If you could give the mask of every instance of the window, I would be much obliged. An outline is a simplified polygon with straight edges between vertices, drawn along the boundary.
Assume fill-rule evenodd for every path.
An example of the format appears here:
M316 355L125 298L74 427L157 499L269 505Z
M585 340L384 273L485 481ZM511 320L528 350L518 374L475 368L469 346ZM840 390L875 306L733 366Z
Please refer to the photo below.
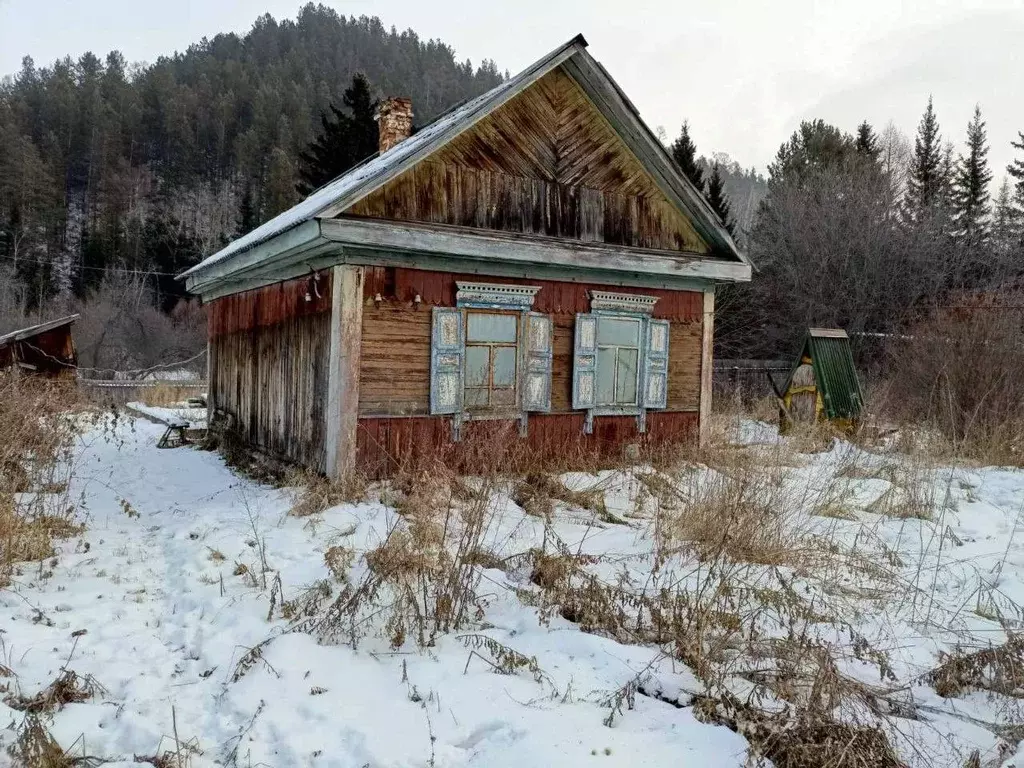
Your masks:
M597 406L637 405L641 319L626 319L615 317L602 317L598 320L597 343L598 347L597 364Z
M667 405L669 321L651 318L657 297L592 291L591 296L591 312L578 314L576 318L573 370L573 408L587 411L585 431L590 432L594 415L637 415L640 432L645 430L647 409L664 409Z
M460 425L465 418L519 418L521 431L525 431L527 412L548 412L551 402L552 322L550 316L531 310L538 287L457 282L456 307L433 307L432 312L430 383L430 413L452 415L454 438L458 440Z
M495 313L471 310L466 312L466 359L464 405L467 410L482 409L497 410L514 408L516 404L518 361L519 316L511 313Z

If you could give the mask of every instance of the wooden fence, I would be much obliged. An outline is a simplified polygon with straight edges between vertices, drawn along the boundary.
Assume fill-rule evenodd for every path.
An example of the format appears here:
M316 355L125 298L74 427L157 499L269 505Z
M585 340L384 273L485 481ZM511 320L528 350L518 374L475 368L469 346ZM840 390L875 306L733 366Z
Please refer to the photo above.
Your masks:
M714 363L713 378L713 391L715 396L726 397L738 397L745 401L775 396L769 377L775 382L776 387L782 387L788 374L792 367L792 362L787 360L727 359L715 359Z
M150 405L167 405L186 400L191 397L204 396L207 391L207 381L188 381L174 380L162 381L104 380L79 378L77 382L80 389L93 400L104 405L123 405L130 402L143 402Z

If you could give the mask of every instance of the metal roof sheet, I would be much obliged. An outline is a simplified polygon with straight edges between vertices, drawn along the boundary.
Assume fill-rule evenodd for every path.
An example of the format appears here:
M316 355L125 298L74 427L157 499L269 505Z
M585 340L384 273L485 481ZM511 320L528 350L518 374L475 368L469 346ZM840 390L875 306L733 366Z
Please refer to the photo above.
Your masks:
M811 358L818 389L821 393L826 415L831 419L841 418L856 419L860 417L863 407L863 396L856 370L849 338L843 329L812 328L808 330L801 352L787 380L784 391L788 391L792 381L793 373L800 364L801 359L805 354Z

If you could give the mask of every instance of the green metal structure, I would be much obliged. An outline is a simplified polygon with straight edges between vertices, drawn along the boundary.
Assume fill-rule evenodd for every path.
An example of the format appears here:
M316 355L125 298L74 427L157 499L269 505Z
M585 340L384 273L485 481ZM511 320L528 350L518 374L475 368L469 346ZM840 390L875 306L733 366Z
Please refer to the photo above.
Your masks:
M787 379L784 391L787 408L794 392L793 379L804 358L810 358L818 397L819 416L829 420L853 423L859 421L863 410L863 396L853 358L849 337L843 329L810 328L806 336L801 351Z

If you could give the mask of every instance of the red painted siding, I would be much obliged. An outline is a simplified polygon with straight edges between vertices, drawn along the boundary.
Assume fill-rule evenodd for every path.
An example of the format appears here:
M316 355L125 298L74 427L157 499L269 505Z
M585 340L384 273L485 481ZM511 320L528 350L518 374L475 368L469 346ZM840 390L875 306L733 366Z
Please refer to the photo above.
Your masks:
M583 435L584 414L529 415L527 439L518 438L518 426L515 422L499 421L471 422L463 426L463 441L452 443L450 419L442 417L360 418L357 436L357 466L373 478L391 475L400 469L414 468L436 460L471 471L488 464L508 470L545 464L561 468L588 466L602 459L613 461L621 457L626 444L637 444L643 448L655 448L676 443L690 442L696 439L698 414L694 412L650 412L647 419L647 434L638 434L635 417L600 417L595 420L593 435Z
M209 303L208 335L211 340L229 334L277 325L289 319L308 316L331 311L331 270L322 270L317 281L311 276L294 279L216 299Z
M487 276L385 267L367 267L364 285L364 298L372 298L379 294L384 298L394 298L400 301L410 302L419 294L424 305L455 306L456 281L493 282L537 286L541 288L537 295L534 307L536 311L554 315L590 312L589 291L594 290L657 296L659 300L654 309L654 317L679 322L699 322L702 318L704 295L700 292L628 287Z

